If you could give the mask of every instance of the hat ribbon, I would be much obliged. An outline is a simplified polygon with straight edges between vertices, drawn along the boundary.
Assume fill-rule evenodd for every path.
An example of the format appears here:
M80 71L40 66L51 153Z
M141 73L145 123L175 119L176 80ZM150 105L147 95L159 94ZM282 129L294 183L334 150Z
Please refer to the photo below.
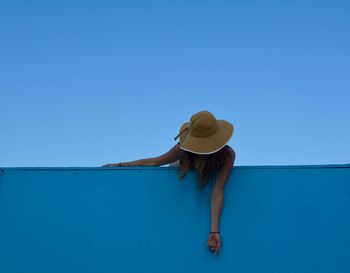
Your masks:
M175 140L186 131L187 131L186 135L188 133L189 127L187 127L181 131L174 139Z

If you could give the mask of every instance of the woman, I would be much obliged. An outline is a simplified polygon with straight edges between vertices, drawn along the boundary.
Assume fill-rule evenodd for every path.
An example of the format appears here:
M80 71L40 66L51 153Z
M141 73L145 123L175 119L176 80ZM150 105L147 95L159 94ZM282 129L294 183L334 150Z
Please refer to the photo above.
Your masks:
M208 240L208 246L213 252L215 256L220 249L221 241L219 227L219 222L221 213L224 194L224 187L227 182L235 161L235 152L227 143L233 134L234 130L234 126L226 120L217 120L212 113L206 111L202 111L195 114L191 117L190 122L185 122L181 127L179 133L175 138L175 141L179 136L181 141L166 153L157 157L144 159L128 162L109 164L103 165L103 167L118 166L158 166L176 162L179 166L179 179L182 179L188 171L193 169L197 172L200 189L203 190L213 176L217 173L215 184L211 196L211 227Z

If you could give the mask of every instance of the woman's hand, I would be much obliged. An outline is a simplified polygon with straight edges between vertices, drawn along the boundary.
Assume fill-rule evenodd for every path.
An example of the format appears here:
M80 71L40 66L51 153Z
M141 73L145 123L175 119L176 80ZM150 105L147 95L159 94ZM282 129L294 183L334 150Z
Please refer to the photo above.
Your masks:
M213 250L214 255L215 255L220 251L221 245L221 241L220 234L218 233L210 233L209 236L208 243L208 247L209 247L212 252Z

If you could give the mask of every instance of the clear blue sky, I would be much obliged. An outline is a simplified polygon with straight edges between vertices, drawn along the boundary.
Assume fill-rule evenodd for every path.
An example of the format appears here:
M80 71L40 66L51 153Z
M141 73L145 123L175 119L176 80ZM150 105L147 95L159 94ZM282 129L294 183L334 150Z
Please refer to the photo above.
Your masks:
M160 155L175 145L174 137L182 123L188 121L191 115L202 110L209 110L219 119L226 119L235 125L235 133L229 143L237 152L236 165L249 165L330 164L350 162L350 34L350 1L340 1L154 1L13 1L0 2L0 117L0 167L68 166L87 167Z

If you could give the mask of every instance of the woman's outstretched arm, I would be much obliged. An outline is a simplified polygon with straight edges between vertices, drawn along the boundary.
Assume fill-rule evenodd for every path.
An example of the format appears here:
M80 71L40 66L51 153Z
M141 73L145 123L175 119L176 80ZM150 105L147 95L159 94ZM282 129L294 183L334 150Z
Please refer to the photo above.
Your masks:
M181 158L184 152L180 149L178 144L177 144L166 153L157 157L141 159L133 161L116 163L106 164L101 167L123 166L157 166L164 165L169 163L174 162Z
M214 188L211 194L211 223L210 232L214 232L209 234L208 245L214 252L215 256L220 249L221 244L220 233L216 233L220 231L220 219L222 208L224 196L224 187L231 173L234 163L236 155L234 151L230 146L230 156L220 170L218 175L216 181Z
M121 166L156 166L155 164L154 158L144 158L146 159L142 159L128 162L112 163L103 165L102 167L106 167Z

